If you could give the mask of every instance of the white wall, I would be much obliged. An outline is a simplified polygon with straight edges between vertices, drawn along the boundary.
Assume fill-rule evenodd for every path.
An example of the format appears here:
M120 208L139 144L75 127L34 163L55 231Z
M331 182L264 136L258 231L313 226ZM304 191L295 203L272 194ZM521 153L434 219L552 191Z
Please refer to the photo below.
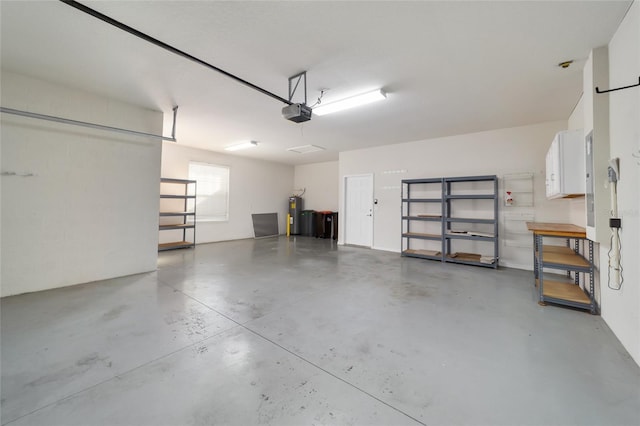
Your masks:
M2 114L1 120L2 172L34 173L32 177L2 176L2 272L1 296L5 296L59 287L153 270L156 266L158 234L158 208L161 144L155 140ZM144 109L73 89L3 71L1 78L2 87L1 104L6 107L159 134L162 130L162 113Z
M286 217L288 210L288 197L293 193L294 167L277 163L250 159L194 148L182 146L178 143L166 142L163 144L162 161L162 177L171 178L188 179L188 161L202 162L230 167L229 220L224 222L197 222L196 243L204 243L249 238L254 237L251 213L278 213L280 234L286 233ZM162 231L160 242L171 241L170 231Z
M609 85L609 59L607 46L601 46L591 51L585 65L583 73L584 121L584 130L585 136L593 131L593 173L595 217L594 226L587 225L587 236L590 240L602 243L609 238L608 221L610 206L607 167L610 154L609 105L609 95L596 94L594 88L598 87L603 88Z
M497 175L500 179L504 174L530 172L534 175L535 220L543 222L570 222L569 200L547 200L545 196L544 174L546 153L555 134L567 128L567 121L556 121L527 126L469 134L346 152L340 154L339 171L341 183L346 175L374 173L374 198L380 200L374 211L374 241L373 248L399 252L401 227L400 208L400 183L402 179L450 176ZM532 269L531 248L506 248L501 238L500 255L500 265ZM340 212L343 208L343 184L339 192ZM505 211L511 211L500 202L501 218ZM341 219L340 226L342 230L343 223Z
M621 239L622 245L622 259L624 283L619 291L612 290L605 284L609 281L607 272L609 240L605 239L601 245L600 273L602 305L602 316L634 359L640 364L640 262L640 194L640 160L632 155L640 155L640 89L634 88L612 93L608 95L595 95L609 97L610 156L620 158L620 178L618 184L618 201L619 215L622 219ZM619 87L637 83L638 73L640 69L640 2L635 1L609 44L609 77L608 88Z
M295 166L295 171L294 184L295 190L305 188L304 201L304 209L320 211L338 211L338 200L339 182L338 178L339 166L338 161Z
M578 197L569 200L570 216L570 223L584 227L586 226L586 197ZM584 129L584 96L580 96L580 98L568 120L568 129L573 130Z

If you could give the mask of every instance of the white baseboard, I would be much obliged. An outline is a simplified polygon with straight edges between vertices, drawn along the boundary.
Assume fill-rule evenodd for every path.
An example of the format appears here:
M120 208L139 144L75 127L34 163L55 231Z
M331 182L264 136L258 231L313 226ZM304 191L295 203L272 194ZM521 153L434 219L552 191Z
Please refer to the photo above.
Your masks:
M373 246L372 249L376 250L385 251L389 252L400 253L400 250L395 248L389 248L377 246Z

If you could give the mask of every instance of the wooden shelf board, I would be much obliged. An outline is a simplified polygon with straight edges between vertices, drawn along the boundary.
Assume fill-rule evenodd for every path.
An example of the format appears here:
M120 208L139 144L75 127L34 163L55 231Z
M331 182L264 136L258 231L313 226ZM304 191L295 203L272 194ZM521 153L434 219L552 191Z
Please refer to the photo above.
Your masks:
M497 180L497 176L493 175L485 175L481 176L477 176L459 177L445 177L444 180L446 182L466 182L489 181L493 181Z
M493 224L497 222L497 219L475 218L467 218L451 217L446 219L447 222L455 222L472 223Z
M569 253L563 252L545 252L543 247L543 263L555 264L572 266L582 268L589 268L590 266L589 262L579 255L573 252Z
M456 252L451 254L446 255L446 259L453 261L457 261L472 262L484 265L493 265L496 263L496 259L494 259L494 262L482 262L481 260L484 256L480 254L474 253ZM491 256L486 256L486 258L494 258Z
M166 224L164 225L160 225L159 228L161 230L182 229L188 229L193 228L196 226L193 224Z
M556 236L574 238L586 238L586 228L575 225L564 223L554 223L532 222L526 222L527 228L528 230L541 235Z
M471 233L463 232L448 232L444 235L448 238L453 238L473 240L480 241L494 241L495 237L496 236L478 235L472 232Z
M418 255L427 256L437 257L441 255L440 251L433 250L415 249L408 249L404 251L403 250L403 254L414 254Z
M161 178L161 183L166 183L185 184L192 184L198 182L195 180L180 179L172 178Z
M574 255L575 253L573 249L569 247L563 246L562 246L543 245L543 253L547 253L564 254Z
M474 260L470 260L457 258L452 258L447 256L445 259L446 262L451 263L462 264L476 266L487 267L495 269L497 269L497 262L490 263L486 263Z
M193 242L184 241L180 241L178 242L162 243L158 245L158 250L167 250L171 249L184 248L191 247L195 245Z
M161 194L160 197L162 199L194 199L197 197L194 195L181 195L165 194Z
M446 256L447 258L461 260L477 262L480 262L481 254L471 253L457 252Z
M551 298L560 299L583 304L589 305L591 302L589 298L579 286L575 284L564 282L544 279L543 284L543 296ZM539 286L539 280L536 278L536 286Z
M435 238L440 239L441 237L441 235L437 234L421 233L413 232L407 232L409 233L404 233L403 236L414 237L418 237Z
M180 216L195 215L195 212L160 212L160 216Z

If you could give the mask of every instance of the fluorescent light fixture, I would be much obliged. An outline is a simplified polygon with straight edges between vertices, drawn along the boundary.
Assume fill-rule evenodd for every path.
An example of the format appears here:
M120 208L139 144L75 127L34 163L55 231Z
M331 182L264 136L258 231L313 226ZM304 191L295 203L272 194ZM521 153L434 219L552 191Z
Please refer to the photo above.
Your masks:
M300 154L304 154L314 152L325 150L325 148L320 146L314 145L306 145L302 146L299 146L285 149L288 151Z
M381 100L386 99L386 94L380 89L376 89L376 90L353 96L326 104L320 105L314 108L313 109L313 114L320 116L367 104Z
M242 150L255 147L259 145L257 141L249 141L242 143L226 147L225 150L230 151L235 151Z

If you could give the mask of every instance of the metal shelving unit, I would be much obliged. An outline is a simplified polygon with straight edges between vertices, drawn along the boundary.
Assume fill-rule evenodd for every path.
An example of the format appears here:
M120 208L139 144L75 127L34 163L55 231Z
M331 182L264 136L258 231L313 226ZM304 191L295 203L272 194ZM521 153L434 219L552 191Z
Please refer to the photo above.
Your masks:
M587 239L584 228L569 224L557 224L528 222L527 226L534 236L534 276L538 294L539 304L544 306L547 302L577 308L586 309L592 314L597 314L598 308L595 299L594 268L594 259L593 242ZM545 278L544 273L545 268L566 273L566 279L560 279L561 276L550 278ZM563 239L566 245L544 245L544 238L551 239ZM580 253L580 241L585 243L585 254ZM585 278L581 284L580 273Z
M498 268L498 182L496 176L471 176L467 177L433 178L425 179L408 179L402 181L402 256L413 257L494 268ZM457 245L456 241L463 241L469 246L482 252L483 254L454 251L452 246ZM465 204L461 210L458 204ZM464 214L458 216L459 211Z
M195 220L196 212L196 202L197 182L194 180L190 180L166 178L161 178L161 200L171 200L168 206L161 205L161 210L166 209L172 211L161 211L159 215L163 218L174 218L174 220L166 219L171 223L164 223L162 219L159 227L159 231L182 231L182 237L180 241L174 241L158 244L158 251L163 251L168 250L195 247L195 234L196 224ZM183 186L183 190L178 191L181 193L163 193L166 187L164 184L170 184ZM192 208L188 208L191 200ZM180 222L174 222L176 218ZM192 222L188 219L192 217ZM187 238L190 233L191 238Z
M498 179L494 174L487 176L451 177L443 179L444 189L444 207L445 215L443 231L444 241L444 261L479 266L497 268L499 255L498 248ZM469 253L456 251L452 247L458 239L470 241L473 252ZM461 209L458 204L465 204ZM478 250L482 253L474 253Z
M444 212L443 211L443 178L434 179L410 179L402 181L402 256L406 256L437 260L442 260L442 233Z

